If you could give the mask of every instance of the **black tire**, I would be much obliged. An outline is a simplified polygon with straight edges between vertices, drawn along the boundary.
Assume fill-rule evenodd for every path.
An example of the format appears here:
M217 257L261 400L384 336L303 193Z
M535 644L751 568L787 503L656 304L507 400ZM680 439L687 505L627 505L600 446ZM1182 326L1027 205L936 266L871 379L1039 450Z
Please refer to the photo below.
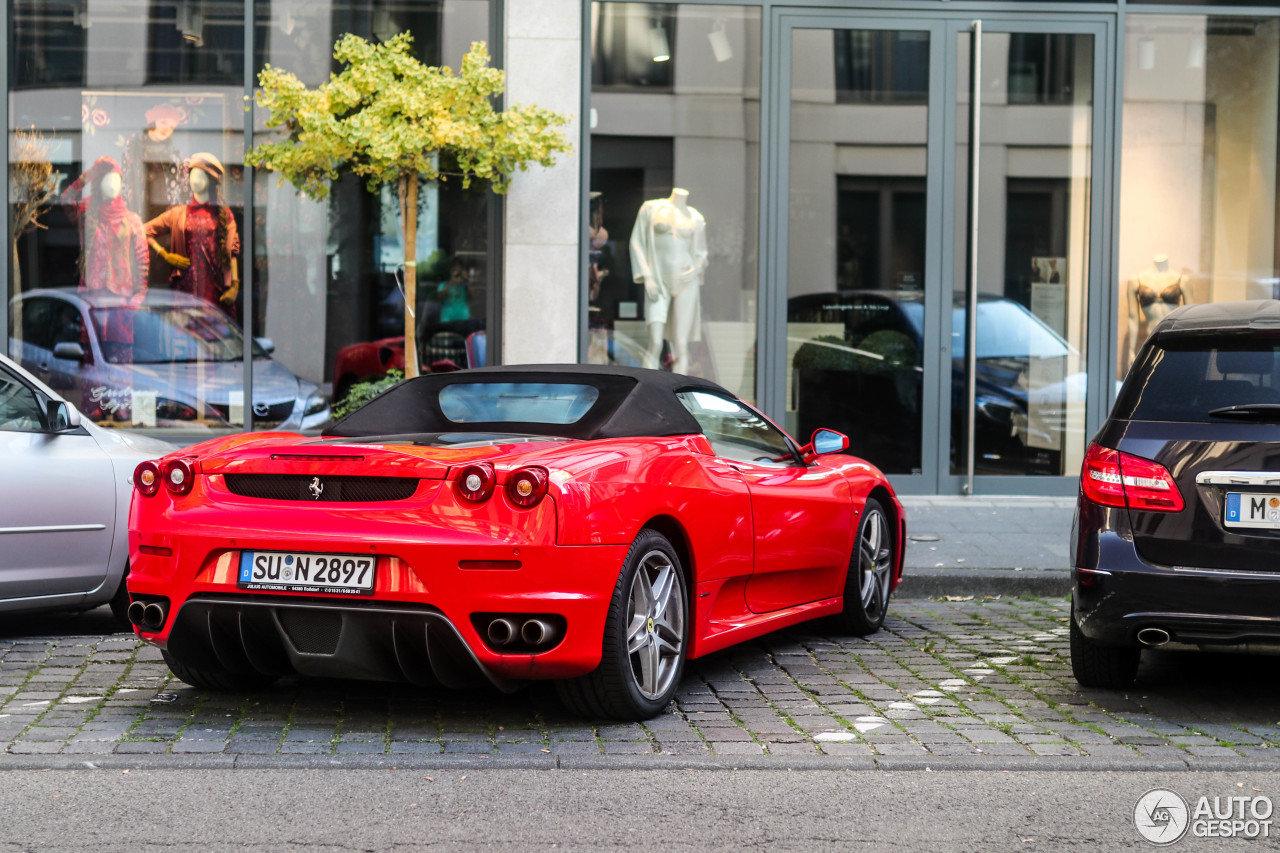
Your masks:
M173 674L182 681L194 687L219 692L240 692L260 690L269 686L277 680L278 676L256 672L246 673L233 672L222 669L201 669L189 666L174 658L168 651L164 649L162 656Z
M588 718L642 721L656 716L669 704L679 687L687 654L689 602L686 581L678 555L668 540L657 532L646 528L640 533L628 553L615 586L605 625L601 664L593 673L556 683L562 701L572 712Z
M1103 645L1085 636L1079 627L1072 609L1069 634L1072 673L1082 687L1120 690L1130 687L1135 682L1141 655L1141 648Z
M120 580L118 588L109 602L109 606L115 621L121 629L131 630L133 626L128 617L127 613L130 602L126 581L129 573L127 566Z
M882 626L887 612L894 563L896 529L883 507L875 498L868 498L863 509L846 577L843 610L835 620L841 630L860 636L875 634Z

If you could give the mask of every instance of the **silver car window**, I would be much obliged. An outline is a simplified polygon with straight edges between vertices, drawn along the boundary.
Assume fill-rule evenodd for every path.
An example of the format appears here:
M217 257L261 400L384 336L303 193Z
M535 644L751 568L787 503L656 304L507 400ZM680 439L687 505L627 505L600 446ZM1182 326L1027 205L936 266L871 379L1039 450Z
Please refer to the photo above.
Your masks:
M41 416L39 400L35 392L6 370L0 369L0 430L6 431L43 432L43 421Z

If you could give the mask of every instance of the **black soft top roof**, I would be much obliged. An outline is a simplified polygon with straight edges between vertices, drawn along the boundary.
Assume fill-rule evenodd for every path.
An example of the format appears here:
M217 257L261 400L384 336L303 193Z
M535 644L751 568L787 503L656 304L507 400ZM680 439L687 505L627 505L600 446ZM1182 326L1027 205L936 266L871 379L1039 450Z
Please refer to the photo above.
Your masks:
M335 437L360 437L416 433L455 432L491 432L562 436L580 439L684 435L701 433L698 423L674 395L679 391L704 390L732 397L723 387L701 378L653 370L599 365L519 365L482 368L421 376L406 381L330 425L322 434ZM437 400L441 389L455 384L514 382L587 385L598 389L599 397L584 416L569 425L532 422L473 422L460 424L445 417Z

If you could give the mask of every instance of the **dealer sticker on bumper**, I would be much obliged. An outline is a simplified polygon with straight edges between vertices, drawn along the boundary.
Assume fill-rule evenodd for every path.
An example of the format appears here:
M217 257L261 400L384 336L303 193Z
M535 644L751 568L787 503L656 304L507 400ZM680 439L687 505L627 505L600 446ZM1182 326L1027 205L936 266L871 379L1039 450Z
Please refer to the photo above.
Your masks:
M1224 525L1228 527L1269 528L1280 528L1280 496L1273 493L1250 493L1228 492L1226 497Z
M375 557L345 554L325 554L286 552L257 552L247 551L241 553L237 584L239 588L253 590L304 592L318 592L351 595L370 595L374 592Z

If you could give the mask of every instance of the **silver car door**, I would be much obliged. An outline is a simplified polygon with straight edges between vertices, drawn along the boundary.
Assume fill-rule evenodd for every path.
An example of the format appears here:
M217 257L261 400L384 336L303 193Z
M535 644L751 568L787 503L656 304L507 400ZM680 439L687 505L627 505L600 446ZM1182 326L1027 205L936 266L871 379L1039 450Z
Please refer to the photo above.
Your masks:
M46 397L0 364L0 600L85 593L101 585L106 575L115 527L116 492L111 461L90 433L82 429L56 434L45 430Z

